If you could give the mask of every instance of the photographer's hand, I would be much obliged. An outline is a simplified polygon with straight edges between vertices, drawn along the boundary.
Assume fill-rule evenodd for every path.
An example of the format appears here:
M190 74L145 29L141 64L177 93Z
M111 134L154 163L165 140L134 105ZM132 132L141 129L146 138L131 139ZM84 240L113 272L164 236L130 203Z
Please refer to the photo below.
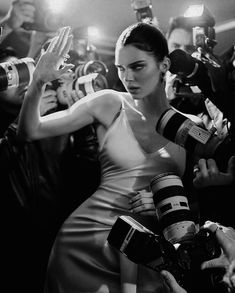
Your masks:
M187 291L179 285L174 277L169 271L163 270L162 269L161 274L163 277L169 289L169 292L174 293L187 293Z
M49 113L54 112L57 110L58 104L57 95L56 91L55 91L51 89L46 89L42 95L42 97L40 103L40 115L43 116Z
M204 262L201 267L203 269L217 267L222 267L227 268L230 262L231 263L234 259L235 261L235 232L234 228L221 226L213 222L209 221L207 221L204 225L203 227L210 229L211 231L216 233L216 237L221 247L223 252L219 258L217 258Z
M33 22L34 20L35 8L33 4L33 0L22 1L16 0L18 1L13 1L5 17L1 20L0 25L3 26L3 32L2 41L12 30L16 30L20 28L24 22Z
M214 159L200 159L194 169L195 171L195 177L193 181L194 186L197 188L201 188L211 186L225 185L229 185L233 183L235 178L235 156L232 156L229 160L227 168L227 172L220 172Z
M202 263L201 267L202 269L213 268L218 268L220 267L225 269L226 271L223 278L224 283L228 286L229 289L231 289L231 292L234 292L235 286L235 231L234 229L230 227L226 227L218 225L215 223L209 221L205 223L204 227L209 228L212 232L216 233L216 238L222 249L222 253L220 257Z
M149 192L145 190L140 190L142 191L139 191L133 196L129 202L131 212L143 215L151 215L156 216L156 211L153 200L153 196L152 192Z
M175 90L174 85L173 87L175 81L177 77L177 75L175 74L171 74L168 70L165 75L165 79L166 85L165 83L165 88L167 99L171 101L171 100L175 99L176 95L175 97Z

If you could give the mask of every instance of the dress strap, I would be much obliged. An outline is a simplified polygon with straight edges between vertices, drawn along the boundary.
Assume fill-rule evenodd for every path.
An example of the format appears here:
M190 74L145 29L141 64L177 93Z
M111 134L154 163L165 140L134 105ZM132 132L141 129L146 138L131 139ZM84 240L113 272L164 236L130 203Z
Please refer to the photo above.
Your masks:
M121 115L125 109L124 105L124 101L122 97L121 99L121 103L120 107L118 111L115 115L109 127L109 128L104 136L104 137L100 145L99 149L101 150L103 147L108 135L110 131L110 130L113 126L117 120Z

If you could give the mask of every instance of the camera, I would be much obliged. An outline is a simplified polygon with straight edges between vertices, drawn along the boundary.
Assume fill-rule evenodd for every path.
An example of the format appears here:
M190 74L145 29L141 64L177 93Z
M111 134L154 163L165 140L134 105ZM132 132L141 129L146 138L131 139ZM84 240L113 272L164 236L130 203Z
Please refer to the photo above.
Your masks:
M24 86L28 86L32 79L33 74L35 66L35 61L31 58L28 57L20 59L16 59L0 63L0 91L2 91L7 90L7 89L21 86L24 87Z
M148 21L148 20L151 21L153 20L152 5L152 4L151 0L131 0L131 5L136 14L137 21L141 22Z
M199 56L197 52L196 52L191 55L179 49L176 49L169 54L169 56L171 63L169 70L172 74L177 74L177 79L180 83L177 84L178 88L177 93L178 95L183 84L189 87L197 86L198 92L194 95L199 95L204 102L208 98L223 112L225 117L232 121L234 118L232 107L233 101L233 95L230 89L225 67L216 60L212 55L209 57L202 55ZM184 96L184 93L181 93L182 97Z
M67 98L73 90L80 95L81 91L84 97L88 94L93 93L100 90L108 88L108 82L106 77L108 70L106 65L102 61L94 60L85 62L81 62L77 64L75 62L75 67L69 72L63 75L62 78L52 81L52 89L57 91L57 96L60 103L66 105L67 103Z
M206 51L207 52L212 52L213 48L216 44L217 42L215 39L215 31L214 27L215 25L215 21L214 17L209 10L204 4L193 4L188 7L184 14L185 23L190 27L192 27L193 39L193 43L196 48L199 48Z
M34 21L33 23L28 22L24 22L22 25L23 28L27 30L33 30L45 32L54 32L58 30L59 28L63 26L64 21L64 17L61 13L57 12L57 13L52 10L49 5L49 1L43 0L34 0L33 4L35 8L35 12ZM25 0L21 0L24 1L25 3Z
M87 75L93 73L98 73L104 75L102 76L106 76L108 72L108 68L107 68L106 64L99 60L89 60L91 61L83 62L79 62L77 66L76 65L74 71L77 77L79 77Z
M179 49L172 52L168 55L171 61L170 72L177 75L175 83L173 87L174 89L176 98L190 101L194 106L189 108L195 109L197 104L199 113L200 113L206 110L204 102L208 97L231 122L234 118L234 114L232 109L234 102L234 96L231 91L228 70L222 59L217 56L213 53L213 49L217 42L215 39L215 31L214 27L215 23L215 19L208 9L202 4L198 5L190 5L182 18L184 25L192 30L193 42L194 46L196 49L191 55Z
M214 158L218 166L221 171L226 171L229 158L234 154L235 150L234 146L234 142L232 138L229 133L221 137L208 131L201 125L199 125L190 119L185 115L179 112L172 108L168 108L160 117L156 125L156 131L171 141L183 147L188 151L196 156L197 159L204 158Z
M150 183L150 187L153 195L153 199L159 224L159 227L163 234L166 240L170 241L172 243L178 243L188 239L191 239L196 232L196 227L193 221L186 194L183 184L179 176L172 172L166 172L158 175L153 178Z
M71 74L72 78L68 79L65 79L65 75L62 79L64 81L58 80L56 80L52 82L52 88L57 91L57 97L60 104L67 104L67 98L74 89L80 98L80 93L81 91L83 96L85 96L91 93L93 93L100 90L108 88L108 86L106 78L102 74L96 73L91 73L84 76L78 77L77 77L73 74Z
M209 260L220 256L221 252L221 249L214 235L210 230L204 229L199 230L193 237L178 244L173 244L169 241L165 239L162 235L154 233L150 230L131 217L122 215L118 217L109 234L107 240L110 245L122 253L129 259L135 263L143 265L158 272L162 270L167 270L172 273L180 285L190 292L197 292L201 280L198 278L199 283L195 282L195 278L200 272L200 266L203 261ZM215 281L221 281L221 277L218 271L214 274L211 273L210 277L211 286L214 286Z

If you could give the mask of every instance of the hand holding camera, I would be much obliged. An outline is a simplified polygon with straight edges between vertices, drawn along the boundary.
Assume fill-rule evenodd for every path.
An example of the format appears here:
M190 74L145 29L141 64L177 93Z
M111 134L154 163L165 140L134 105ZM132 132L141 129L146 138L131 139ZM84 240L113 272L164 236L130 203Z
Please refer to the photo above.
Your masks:
M233 279L234 273L230 270L234 268L235 250L235 244L234 246L235 238L235 233L234 229L229 227L219 226L215 223L210 221L207 221L202 228L206 228L216 235L217 240L222 249L223 253L219 257L203 262L201 266L202 270L206 269L222 267L228 269L223 278L223 282L227 285L230 290L234 290L234 284ZM169 288L171 293L186 293L187 291L179 285L174 276L170 272L166 270L162 270L161 273L165 280Z
M199 159L198 163L194 168L195 177L193 181L195 187L197 188L201 188L211 186L228 185L232 184L235 180L235 156L231 156L228 162L228 164L226 172L221 172L218 168L216 163L214 159Z
M146 190L140 190L133 196L132 197L130 201L129 200L130 208L131 212L143 215L147 215L154 216L156 215L155 207L154 205L152 192L150 192Z
M8 26L10 28L13 30L20 28L24 22L27 22L32 23L34 20L35 8L33 5L34 1L32 0L19 0L17 1L13 1L13 2L5 18L5 22Z

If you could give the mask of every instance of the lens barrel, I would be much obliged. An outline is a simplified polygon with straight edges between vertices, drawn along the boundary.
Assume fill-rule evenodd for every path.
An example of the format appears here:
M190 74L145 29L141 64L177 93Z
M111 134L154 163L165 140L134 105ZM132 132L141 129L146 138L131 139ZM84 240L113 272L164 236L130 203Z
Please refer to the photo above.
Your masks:
M9 88L17 87L22 86L26 86L31 82L34 69L35 68L35 64L34 59L27 57L25 58L19 59L17 60L0 63L0 91L3 91L8 89Z
M225 135L221 137L208 131L201 126L197 125L197 123L193 121L186 116L172 108L170 108L162 114L157 123L156 127L156 131L171 141L185 148L189 153L193 154L198 158L214 158L216 162L221 170L226 170L227 166L228 159L234 154L234 143L231 143L231 139L229 134Z
M167 172L156 176L151 180L150 185L153 195L154 204L156 208L156 212L159 222L160 227L163 232L164 237L169 241L174 244L179 243L187 239L191 239L196 233L196 228L195 224L192 219L192 215L188 204L188 200L181 180L179 176L171 172Z

